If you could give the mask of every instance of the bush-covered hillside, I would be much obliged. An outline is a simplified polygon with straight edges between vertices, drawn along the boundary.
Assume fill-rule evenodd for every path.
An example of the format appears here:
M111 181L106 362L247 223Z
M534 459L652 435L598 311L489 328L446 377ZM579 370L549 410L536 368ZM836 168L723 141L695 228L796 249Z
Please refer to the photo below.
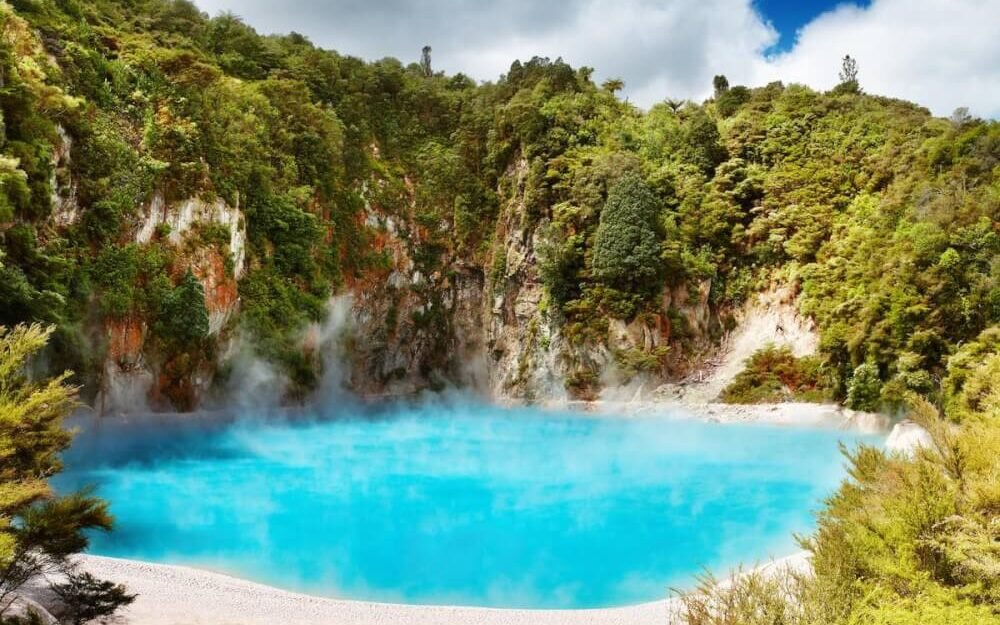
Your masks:
M466 306L503 327L523 326L515 370L504 388L515 394L533 370L555 361L568 391L585 397L599 388L607 357L661 377L683 370L685 358L726 331L736 308L774 279L798 285L802 312L814 318L822 336L819 368L839 400L855 392L858 407L898 402L911 390L937 401L948 355L1000 320L1000 125L958 112L950 119L935 118L917 105L863 93L853 81L827 93L779 83L752 89L717 80L715 97L702 103L667 100L645 112L615 97L616 83L593 84L591 70L540 57L515 64L495 84L435 72L429 63L367 62L317 48L299 34L263 37L231 14L209 18L184 0L8 0L2 7L0 177L0 324L40 321L57 325L47 364L79 371L90 398L120 372L143 371L155 378L150 393L159 404L189 409L199 401L198 380L224 380L234 343L265 358L288 375L291 395L307 393L320 380L322 360L303 335L326 316L329 296L351 291L378 302L356 368L382 386L411 372L429 386L459 380L459 334L491 325L457 321L465 283L483 298ZM193 222L155 216L193 198L222 217ZM609 328L620 322L656 335L652 341L610 345ZM508 348L489 328L481 349L497 363ZM707 327L694 327L690 306L706 288ZM542 287L525 318L520 293L534 280Z
M349 295L358 328L343 344L349 385L369 393L482 383L494 394L530 399L548 395L593 396L611 382L639 375L662 381L681 375L732 327L740 307L774 284L792 287L801 313L816 322L820 352L803 360L777 349L758 353L727 393L731 401L832 398L860 409L914 406L937 446L910 459L868 449L851 456L852 475L819 516L819 532L804 542L814 553L815 578L775 588L760 580L689 604L691 623L913 624L996 623L1000 601L1000 467L1000 124L958 112L944 120L917 105L866 93L853 78L824 94L800 85L731 86L719 76L714 96L702 103L666 100L644 112L615 96L621 82L593 83L591 69L544 58L517 61L493 84L435 72L431 62L365 61L319 49L300 35L261 36L234 15L205 16L186 0L0 0L0 327L37 322L56 327L45 353L32 361L37 380L72 368L87 400L108 409L129 401L163 409L193 409L243 375L249 357L279 372L285 398L304 398L323 381L332 296ZM78 527L108 525L101 517Z
M994 625L1000 622L1000 374L1000 346L995 328L961 347L950 359L944 383L946 408L943 414L924 399L912 395L910 415L930 433L931 444L909 456L867 446L848 454L849 477L818 514L818 531L800 541L812 554L813 575L779 574L769 577L754 573L730 586L703 585L702 593L686 597L684 615L687 625L822 625L845 624L909 625Z

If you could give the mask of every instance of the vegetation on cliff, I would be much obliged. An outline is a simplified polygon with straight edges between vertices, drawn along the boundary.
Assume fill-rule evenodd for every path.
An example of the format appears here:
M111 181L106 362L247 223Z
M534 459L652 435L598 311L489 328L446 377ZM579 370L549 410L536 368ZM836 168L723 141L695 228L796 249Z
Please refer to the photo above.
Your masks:
M249 337L259 353L282 366L302 391L316 383L319 364L300 344L304 326L324 318L327 297L373 274L393 269L393 258L379 242L387 225L371 221L372 214L407 216L402 236L419 275L448 277L460 269L493 276L508 260L496 221L500 208L514 201L525 240L537 235L539 271L551 305L546 312L566 339L563 358L571 361L607 341L608 319L656 319L678 347L688 339L684 313L656 297L662 289L710 282L711 333L722 334L729 313L777 270L800 286L802 311L815 319L822 336L821 357L835 397L845 399L858 372L878 387L874 404L898 404L908 391L939 399L936 387L952 349L1000 320L998 205L1000 126L958 112L950 119L933 118L920 106L862 93L855 77L829 93L778 83L752 89L717 80L715 97L703 103L666 101L643 113L592 82L591 70L544 59L516 62L498 82L478 85L466 77L433 72L430 56L407 66L389 58L372 64L317 48L297 34L262 37L232 14L208 18L184 0L13 0L3 7L3 141L1 323L44 321L58 326L51 351L54 370L71 367L93 388L108 320L133 319L147 329L146 358L181 383L218 357L201 321L178 323L178 304L192 293L184 277L198 261L197 249L216 249L230 260L234 251L204 223L201 237L186 246L161 244L171 234L165 224L146 242L135 234L155 193L169 202L197 196L239 207L248 238L247 270L238 283L241 312L225 330ZM426 305L412 322L442 336L453 331L441 292L414 283L409 289ZM448 373L449 355L430 349L420 370ZM63 132L72 142L72 157L60 164ZM596 384L601 372L591 369L583 385Z
M985 623L997 619L998 411L1000 273L1000 124L957 112L949 119L935 118L918 105L863 93L856 66L845 66L842 85L824 94L800 85L732 86L720 75L712 98L701 103L666 100L644 112L616 98L616 84L594 85L591 70L544 58L515 63L499 81L483 84L433 71L429 47L418 64L388 59L370 63L317 48L301 35L262 36L231 14L209 18L185 0L7 0L0 13L0 325L42 322L56 326L38 373L78 370L87 397L99 389L108 359L151 366L161 403L187 409L196 404L193 380L216 367L226 340L242 337L291 379L290 395L303 395L319 382L322 362L303 342L306 327L324 319L331 294L378 285L391 300L372 343L398 341L403 321L430 339L392 374L410 367L432 386L451 379L463 354L452 349L454 278L468 274L503 302L504 287L536 271L545 293L536 307L560 337L531 339L558 352L570 391L586 396L599 388L603 364L589 356L606 348L612 319L636 323L665 338L624 349L630 369L661 370L665 355L682 360L690 344L722 335L735 309L776 276L795 285L821 336L820 353L804 363L776 350L757 355L729 393L741 402L820 393L858 408L917 406L937 445L910 460L867 449L852 457L852 478L829 503L811 540L817 574L801 607L823 610L800 623ZM103 508L88 498L52 499L38 477L56 469L53 453L68 442L55 425L72 398L58 379L53 400L31 413L30 424L38 450L9 450L0 555L12 564L26 526L39 512L69 505L72 540L54 546L58 557L82 546L76 528L108 524ZM237 211L239 224L191 223L182 237L151 208L193 198ZM707 289L708 336L699 336L674 293ZM239 294L239 314L226 317L217 300L227 288ZM234 232L246 234L245 269L239 276ZM23 360L13 359L8 375L18 374Z
M777 347L769 345L755 353L746 361L745 367L723 391L720 398L725 402L741 404L774 403L791 400L798 401L821 402L829 399L828 381L825 377L821 361L814 356L796 357L788 347Z

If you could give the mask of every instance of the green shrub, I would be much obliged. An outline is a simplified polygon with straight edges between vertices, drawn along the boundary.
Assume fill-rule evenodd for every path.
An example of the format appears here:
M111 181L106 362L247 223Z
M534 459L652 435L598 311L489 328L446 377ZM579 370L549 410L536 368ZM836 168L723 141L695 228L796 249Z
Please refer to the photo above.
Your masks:
M814 619L819 611L808 575L784 568L767 572L738 570L732 579L723 584L709 574L701 578L697 588L681 597L680 619L687 625L820 625L831 625L824 621Z
M661 346L648 351L636 348L625 350L618 350L614 352L615 362L620 370L628 379L640 374L661 371L670 348L666 346Z
M741 86L734 86L723 93L716 99L716 108L719 114L725 118L730 117L736 113L741 106L750 100L752 96L751 92L747 87Z
M746 362L744 368L722 392L721 397L726 403L743 404L770 403L788 401L825 401L831 398L830 386L820 359L813 356L796 358L788 346L777 347L770 345L753 354Z
M657 221L659 209L656 197L640 178L634 175L628 175L612 188L602 212L594 243L593 256L593 275L609 287L629 293L650 294L657 292L661 281L660 240Z
M188 350L195 347L209 335L209 317L206 305L204 287L189 268L176 287L170 291L162 303L156 326L156 331L159 338L176 348Z
M985 331L975 340L964 345L948 359L947 375L942 384L947 413L952 419L961 420L971 414L984 412L988 410L1000 411L1000 362L1000 326L993 326Z
M931 433L932 445L911 456L866 446L847 452L849 477L818 513L817 530L800 541L812 553L813 576L755 573L722 587L707 580L696 593L684 598L682 615L688 625L820 624L825 625L997 625L1000 621L1000 530L996 515L1000 507L1000 421L996 412L977 413L957 427L945 421L931 404L912 395L909 416Z
M879 407L882 387L878 366L872 363L865 363L857 367L854 371L849 382L846 402L849 407L855 410L874 411Z

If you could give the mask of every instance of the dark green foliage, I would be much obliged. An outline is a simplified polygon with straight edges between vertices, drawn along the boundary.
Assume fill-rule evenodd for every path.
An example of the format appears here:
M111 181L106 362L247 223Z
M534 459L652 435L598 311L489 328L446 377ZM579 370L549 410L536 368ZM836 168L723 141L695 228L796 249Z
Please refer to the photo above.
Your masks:
M430 77L434 74L432 67L431 54L432 50L431 46L425 46L422 48L420 65L422 72L425 77Z
M30 608L25 616L8 616L0 617L0 624L5 625L44 625L48 622L40 616L38 612Z
M685 152L688 160L706 174L711 174L717 165L725 160L726 154L716 122L701 109L697 109L692 112L684 125Z
M716 75L713 79L714 96L718 98L727 92L730 87L728 79L723 75Z
M652 294L657 291L662 274L660 262L660 246L661 240L657 220L660 210L656 196L638 176L630 175L624 178L611 189L600 217L600 224L597 228L593 251L593 275L610 288L640 294Z
M280 66L278 55L267 42L239 18L229 13L223 13L212 19L207 27L206 38L208 50L216 56L220 66L226 73L246 79L264 79L269 71Z
M166 342L181 348L191 349L208 336L209 328L209 316L206 308L204 288L189 268L185 273L178 285L167 294L163 301L158 315L157 334Z
M62 621L75 625L84 625L92 621L113 615L122 608L134 602L136 595L128 593L124 586L98 579L86 572L80 573L70 572L65 582L54 585L52 589L62 604L59 614Z
M716 97L716 109L721 117L728 118L735 114L742 105L750 101L752 94L749 88L742 86L734 86Z
M579 235L564 235L559 229L553 228L549 230L539 249L539 270L548 292L556 304L561 307L567 303L582 296L580 278L585 268L585 238Z

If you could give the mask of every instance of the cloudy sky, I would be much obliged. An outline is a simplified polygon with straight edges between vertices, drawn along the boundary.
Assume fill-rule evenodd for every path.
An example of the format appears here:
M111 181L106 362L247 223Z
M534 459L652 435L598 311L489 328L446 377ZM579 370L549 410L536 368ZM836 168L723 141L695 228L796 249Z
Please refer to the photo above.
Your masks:
M842 55L849 53L859 61L861 84L865 91L915 100L943 116L964 105L979 116L1000 118L1000 0L814 0L445 0L194 0L206 12L232 11L262 32L300 32L321 46L369 59L391 56L415 62L424 44L432 45L435 69L464 73L481 80L494 80L508 69L512 60L538 56L563 57L569 64L594 66L596 78L621 77L626 83L625 96L645 107L667 97L701 99L710 93L712 76L723 72L733 84L761 85L771 81L800 82L822 89L835 85Z

